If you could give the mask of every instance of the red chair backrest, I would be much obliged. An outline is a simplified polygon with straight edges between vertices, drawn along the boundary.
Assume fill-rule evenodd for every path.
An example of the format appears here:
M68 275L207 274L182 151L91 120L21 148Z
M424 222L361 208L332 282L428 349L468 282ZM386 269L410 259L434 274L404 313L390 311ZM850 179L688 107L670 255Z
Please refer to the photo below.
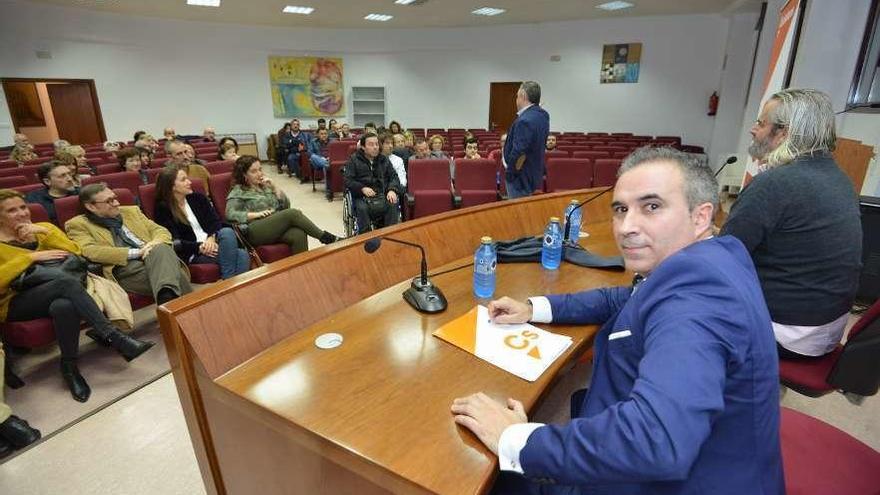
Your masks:
M10 188L27 185L29 181L28 181L26 177L22 175L15 175L17 176L0 177L0 188Z
M119 167L118 163L105 163L96 166L97 175L105 175L115 173L120 171L120 167Z
M545 152L545 161L551 158L569 158L570 154L569 151L561 149L557 149Z
M151 162L150 164L150 168L162 168L169 159L170 158L164 157L154 157Z
M328 159L331 161L346 161L350 155L349 151L350 143L345 141L340 141L331 141L328 145Z
M225 213L228 194L232 186L232 173L224 173L222 174L212 174L210 178L209 177L210 188L212 192L212 199L215 207L221 220L225 220Z
M162 172L163 168L149 168L151 169L147 169L146 174L147 172L148 183L153 184L156 180L158 175Z
M471 190L491 190L493 191L497 189L496 178L496 164L493 160L482 158L483 159L465 160L460 160L456 161L456 188L458 191Z
M584 159L584 158L593 160L605 158L611 158L611 152L605 151L577 151L572 153L572 158Z
M90 184L104 182L112 189L123 188L128 189L131 193L133 197L138 195L138 189L141 184L141 180L138 172L126 171L88 177L82 180L82 186Z
M45 187L44 185L37 183L26 184L26 185L10 187L14 190L26 195L28 193L32 191L41 189Z
M139 195L141 202L141 208L144 212L146 216L152 219L154 218L156 198L156 188L155 184L139 185Z
M50 222L48 214L42 204L36 203L27 203L28 208L31 216L31 222L35 223L42 222Z
M66 222L83 212L80 205L78 196L69 196L61 198L54 199L55 208L59 226L64 228ZM122 206L132 206L136 205L135 195L127 188L114 188L112 189Z
M227 173L232 172L235 162L234 160L225 160L221 161L214 161L204 164L205 168L212 174L216 174Z
M198 192L202 194L207 196L206 185L202 179L198 178L190 178L192 184L191 187L194 192Z
M603 187L615 184L616 180L617 171L622 161L618 159L598 159L594 161L593 187Z
M408 176L408 187L409 191L414 192L424 190L449 190L451 181L449 163L449 161L444 159L411 159L409 163Z
M546 168L546 192L552 192L588 188L592 186L593 166L592 161L588 159L564 158L553 158L547 161Z
M6 168L0 169L0 177L19 176L24 176L28 181L28 183L38 183L39 181L37 177L37 171L40 165L30 165L14 168Z
M0 160L0 169L17 168L18 166L17 162L13 160Z

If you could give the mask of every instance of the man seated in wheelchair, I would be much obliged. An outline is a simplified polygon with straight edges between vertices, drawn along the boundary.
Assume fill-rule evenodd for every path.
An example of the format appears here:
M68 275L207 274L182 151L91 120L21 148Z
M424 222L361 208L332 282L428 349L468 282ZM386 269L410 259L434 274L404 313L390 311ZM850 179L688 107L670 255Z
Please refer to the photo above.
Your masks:
M404 192L394 168L386 156L380 153L379 137L373 133L365 133L359 140L359 147L344 166L344 183L352 198L354 214L358 224L358 231L362 233L370 230L371 220L386 226L399 223L399 201Z

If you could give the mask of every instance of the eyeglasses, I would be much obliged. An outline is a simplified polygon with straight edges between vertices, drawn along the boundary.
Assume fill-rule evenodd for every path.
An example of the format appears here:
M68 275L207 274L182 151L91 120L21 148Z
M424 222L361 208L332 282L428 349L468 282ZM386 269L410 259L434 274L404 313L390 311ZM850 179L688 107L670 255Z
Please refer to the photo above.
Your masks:
M110 204L119 203L119 201L118 197L114 196L102 201L92 201L93 204L103 203Z

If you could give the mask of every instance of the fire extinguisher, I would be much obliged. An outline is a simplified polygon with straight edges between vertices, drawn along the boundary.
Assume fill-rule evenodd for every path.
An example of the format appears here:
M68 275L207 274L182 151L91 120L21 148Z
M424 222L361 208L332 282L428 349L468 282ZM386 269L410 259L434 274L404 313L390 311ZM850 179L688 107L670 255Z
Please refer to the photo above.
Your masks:
M709 99L709 110L707 115L711 116L715 116L717 112L719 101L719 97L717 92L713 92Z

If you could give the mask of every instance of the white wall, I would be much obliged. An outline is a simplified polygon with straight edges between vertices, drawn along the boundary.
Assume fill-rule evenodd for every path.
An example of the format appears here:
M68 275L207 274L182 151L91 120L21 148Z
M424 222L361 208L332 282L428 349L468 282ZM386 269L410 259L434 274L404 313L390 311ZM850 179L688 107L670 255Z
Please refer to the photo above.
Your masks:
M681 135L685 143L709 146L715 121L706 115L707 96L718 89L729 21L721 16L707 15L637 18L462 29L316 30L257 27L129 17L13 0L0 0L0 77L94 78L109 139L127 139L139 128L159 135L163 126L174 125L179 133L196 133L209 123L222 132L257 132L261 148L265 148L265 135L276 131L283 121L272 116L266 56L328 54L344 58L347 99L352 85L386 85L389 117L410 126L481 127L487 126L489 82L537 79L543 86L543 103L550 113L553 130L596 130ZM598 84L603 43L643 42L642 63L639 84ZM10 121L5 101L0 101L0 131ZM45 61L34 56L37 49L50 49L54 58ZM0 145L12 141L10 132L0 135ZM562 62L549 62L550 55L562 55Z

